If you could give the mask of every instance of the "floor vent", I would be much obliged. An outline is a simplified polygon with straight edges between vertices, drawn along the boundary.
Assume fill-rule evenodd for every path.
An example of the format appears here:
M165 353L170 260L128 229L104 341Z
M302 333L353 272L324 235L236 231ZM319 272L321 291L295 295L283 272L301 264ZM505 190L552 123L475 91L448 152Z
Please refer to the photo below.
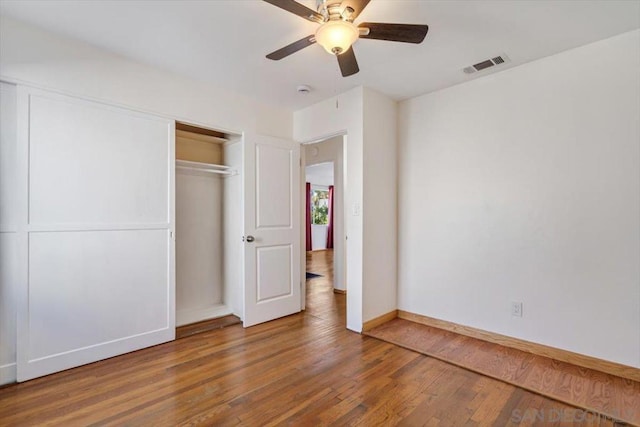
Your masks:
M479 71L498 65L506 63L510 61L508 57L504 54L485 60L468 67L463 68L463 72L467 74L472 74Z

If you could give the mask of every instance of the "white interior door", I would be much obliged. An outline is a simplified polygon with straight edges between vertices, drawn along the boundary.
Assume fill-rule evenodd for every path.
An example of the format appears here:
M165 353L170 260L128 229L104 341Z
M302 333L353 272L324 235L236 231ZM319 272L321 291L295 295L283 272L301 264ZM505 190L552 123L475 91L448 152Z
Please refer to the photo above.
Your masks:
M244 146L244 227L245 241L244 245L245 278L244 303L245 307L243 320L246 327L301 311L300 251L300 145L291 141L256 135L245 135Z
M22 381L175 339L175 296L173 226L173 205L174 123L170 120L97 103L23 87L18 87L19 254L17 378Z

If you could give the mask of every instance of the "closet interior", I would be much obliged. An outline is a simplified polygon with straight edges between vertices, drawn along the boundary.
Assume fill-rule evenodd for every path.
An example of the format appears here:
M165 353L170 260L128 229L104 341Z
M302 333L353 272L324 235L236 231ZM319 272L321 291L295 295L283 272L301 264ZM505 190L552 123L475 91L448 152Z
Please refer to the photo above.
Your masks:
M242 154L242 142L240 136L176 122L175 154L176 162L175 208L176 228L176 326L182 326L233 314L243 319L241 258L242 254L242 182L241 178Z

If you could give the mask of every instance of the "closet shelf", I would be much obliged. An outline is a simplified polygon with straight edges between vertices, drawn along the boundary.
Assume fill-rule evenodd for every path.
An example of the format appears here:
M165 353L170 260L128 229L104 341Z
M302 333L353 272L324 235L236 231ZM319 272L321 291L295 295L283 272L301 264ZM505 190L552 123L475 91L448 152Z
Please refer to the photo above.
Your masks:
M233 169L229 166L207 163L198 162L182 160L176 160L176 167L177 169L198 171L223 175L228 176L232 176L238 174L237 170Z

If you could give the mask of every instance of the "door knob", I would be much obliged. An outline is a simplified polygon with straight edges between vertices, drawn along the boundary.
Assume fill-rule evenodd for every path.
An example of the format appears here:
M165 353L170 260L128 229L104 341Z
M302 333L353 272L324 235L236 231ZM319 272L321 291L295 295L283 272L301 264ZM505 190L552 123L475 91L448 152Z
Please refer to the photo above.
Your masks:
M254 242L255 240L254 236L249 235L247 236L246 237L246 242Z

